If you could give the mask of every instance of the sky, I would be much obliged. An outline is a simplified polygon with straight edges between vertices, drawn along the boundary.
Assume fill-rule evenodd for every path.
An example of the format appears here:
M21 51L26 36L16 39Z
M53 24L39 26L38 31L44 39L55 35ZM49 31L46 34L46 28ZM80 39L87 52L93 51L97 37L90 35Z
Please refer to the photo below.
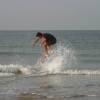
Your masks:
M0 30L100 30L100 0L0 0Z

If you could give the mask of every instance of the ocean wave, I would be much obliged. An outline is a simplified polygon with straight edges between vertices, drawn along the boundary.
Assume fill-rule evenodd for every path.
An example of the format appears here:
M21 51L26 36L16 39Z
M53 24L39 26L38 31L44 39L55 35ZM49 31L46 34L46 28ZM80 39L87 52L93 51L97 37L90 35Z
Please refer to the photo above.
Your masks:
M18 74L28 75L37 76L53 75L100 75L100 70L93 70L83 69L85 70L79 69L81 70L75 69L68 69L63 71L61 70L57 71L59 70L53 71L45 71L41 70L43 71L39 70L35 70L35 73L34 70L32 67L33 66L27 65L25 66L17 64L10 64L8 65L0 65L0 76L12 76Z
M48 71L40 72L40 74L41 76L46 75L100 75L100 70L79 70L75 69L77 70L70 69L65 71L60 71L56 72L58 71L54 72L50 72Z
M0 77L5 77L14 76L16 74L12 73L1 73L0 71Z
M74 74L79 75L99 75L100 74L100 70L67 70L63 72L60 73L63 74L69 74L76 75Z
M28 66L28 65L24 67L23 65L15 64L10 64L8 65L0 65L0 74L1 76L5 75L3 76L10 74L8 75L13 74L11 75L16 74L31 74L31 71L29 67L31 66Z

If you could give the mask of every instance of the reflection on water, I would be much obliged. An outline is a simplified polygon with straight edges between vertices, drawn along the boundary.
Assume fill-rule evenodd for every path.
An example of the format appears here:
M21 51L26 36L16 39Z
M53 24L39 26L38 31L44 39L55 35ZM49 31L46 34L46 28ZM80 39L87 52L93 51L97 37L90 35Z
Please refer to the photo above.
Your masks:
M68 100L72 99L70 100L75 100L75 98L80 100L80 99L87 98L87 99L87 100L94 100L100 96L100 84L96 84L98 83L99 80L100 82L99 76L93 76L77 75L67 75L69 76L65 75L46 75L48 76L37 77L38 82L38 86L36 87L34 87L34 84L30 84L33 85L33 89L32 86L28 91L24 91L20 93L16 96L17 100ZM88 99L88 98L91 98L92 96L92 99ZM98 99L97 99L95 100L100 100Z

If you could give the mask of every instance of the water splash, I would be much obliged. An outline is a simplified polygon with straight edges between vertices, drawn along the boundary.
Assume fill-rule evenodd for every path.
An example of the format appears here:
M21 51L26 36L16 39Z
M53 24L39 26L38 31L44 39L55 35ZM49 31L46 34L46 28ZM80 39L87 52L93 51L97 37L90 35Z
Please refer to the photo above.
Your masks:
M45 62L40 64L41 68L42 71L50 73L56 73L60 72L73 65L73 62L75 65L76 60L75 62L76 59L74 55L74 53L72 49L68 47L67 47L61 43L59 44L58 44L56 48L52 50L51 54L47 59Z

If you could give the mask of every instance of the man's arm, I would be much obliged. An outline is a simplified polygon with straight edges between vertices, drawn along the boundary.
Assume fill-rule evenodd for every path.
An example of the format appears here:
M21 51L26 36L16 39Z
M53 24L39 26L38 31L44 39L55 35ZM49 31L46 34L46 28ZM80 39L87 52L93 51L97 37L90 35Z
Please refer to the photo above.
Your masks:
M33 38L32 41L32 45L34 48L35 44L39 41L39 38Z

